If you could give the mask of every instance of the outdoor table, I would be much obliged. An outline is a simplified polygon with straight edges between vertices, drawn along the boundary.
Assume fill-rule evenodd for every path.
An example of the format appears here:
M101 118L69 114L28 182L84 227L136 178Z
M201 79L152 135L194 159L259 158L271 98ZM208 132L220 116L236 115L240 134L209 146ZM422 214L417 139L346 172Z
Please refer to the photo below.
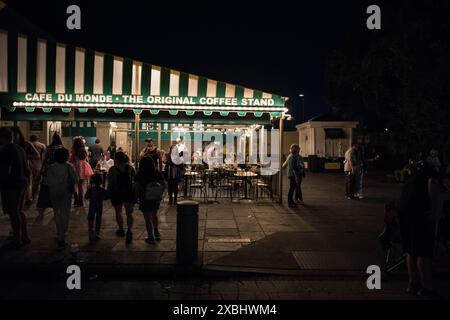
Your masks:
M248 185L248 180L249 178L257 176L257 174L249 171L239 171L234 174L237 178L238 177L244 178L244 198L240 199L243 200L250 200L249 196L248 198L248 193L247 189Z
M184 198L188 198L188 181L189 177L192 177L197 176L201 173L195 171L191 171L189 172L185 172L184 177Z

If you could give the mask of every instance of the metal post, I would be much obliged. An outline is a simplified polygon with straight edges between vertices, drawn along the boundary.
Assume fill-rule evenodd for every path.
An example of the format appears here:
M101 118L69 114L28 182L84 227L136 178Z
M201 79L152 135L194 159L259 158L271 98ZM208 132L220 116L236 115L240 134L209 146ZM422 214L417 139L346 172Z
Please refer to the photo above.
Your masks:
M159 122L157 125L157 135L158 145L158 149L161 149L161 125Z
M302 123L306 122L305 121L305 107L304 96L301 97L302 101Z
M279 191L279 204L282 204L283 192L283 174L282 170L283 160L282 153L283 155L283 141L284 121L284 114L282 114L279 120Z
M135 168L137 171L139 164L139 136L140 118L140 113L135 113Z
M180 201L177 206L177 217L176 240L176 261L178 265L191 266L195 266L198 262L198 219L199 203L195 201Z

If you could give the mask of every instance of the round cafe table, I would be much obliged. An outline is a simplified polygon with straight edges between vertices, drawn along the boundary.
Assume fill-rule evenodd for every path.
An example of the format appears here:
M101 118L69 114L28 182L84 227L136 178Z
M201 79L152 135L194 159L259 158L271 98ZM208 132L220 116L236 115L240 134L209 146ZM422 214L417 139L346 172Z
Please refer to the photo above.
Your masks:
M248 197L248 179L257 176L257 174L249 171L239 171L235 173L234 176L242 178L244 178L244 198L240 199L243 200L250 200L252 199Z

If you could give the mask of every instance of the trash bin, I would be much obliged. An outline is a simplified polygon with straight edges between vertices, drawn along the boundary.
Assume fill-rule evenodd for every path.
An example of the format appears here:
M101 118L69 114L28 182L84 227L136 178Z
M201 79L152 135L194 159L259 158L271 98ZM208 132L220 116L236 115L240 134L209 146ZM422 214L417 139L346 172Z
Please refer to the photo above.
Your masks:
M198 216L199 202L187 200L178 202L177 209L177 223L176 246L176 261L178 265L192 265L197 262L198 254Z

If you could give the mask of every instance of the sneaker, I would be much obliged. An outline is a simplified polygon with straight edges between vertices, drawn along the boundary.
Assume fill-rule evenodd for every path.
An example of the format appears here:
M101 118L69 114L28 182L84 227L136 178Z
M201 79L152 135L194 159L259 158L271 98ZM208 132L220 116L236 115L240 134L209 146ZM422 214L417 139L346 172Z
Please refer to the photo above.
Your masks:
M96 241L101 240L101 238L99 234L95 234L94 239Z
M145 239L145 243L146 242L149 244L154 244L156 243L154 238L153 237L149 237Z
M132 233L131 231L127 231L126 236L126 244L130 244L132 241Z
M420 283L409 283L408 288L407 286L406 292L411 295L417 295L422 288Z
M298 206L294 203L292 203L287 205L289 206L287 207L292 208L298 208Z
M158 229L155 229L154 232L155 239L156 241L160 241L161 239L161 235Z
M358 195L357 198L360 199L364 199L364 196L362 195Z
M298 203L300 205L304 205L304 201L303 200L299 200Z
M116 231L116 235L119 237L123 237L125 236L125 232L124 229L119 229Z

